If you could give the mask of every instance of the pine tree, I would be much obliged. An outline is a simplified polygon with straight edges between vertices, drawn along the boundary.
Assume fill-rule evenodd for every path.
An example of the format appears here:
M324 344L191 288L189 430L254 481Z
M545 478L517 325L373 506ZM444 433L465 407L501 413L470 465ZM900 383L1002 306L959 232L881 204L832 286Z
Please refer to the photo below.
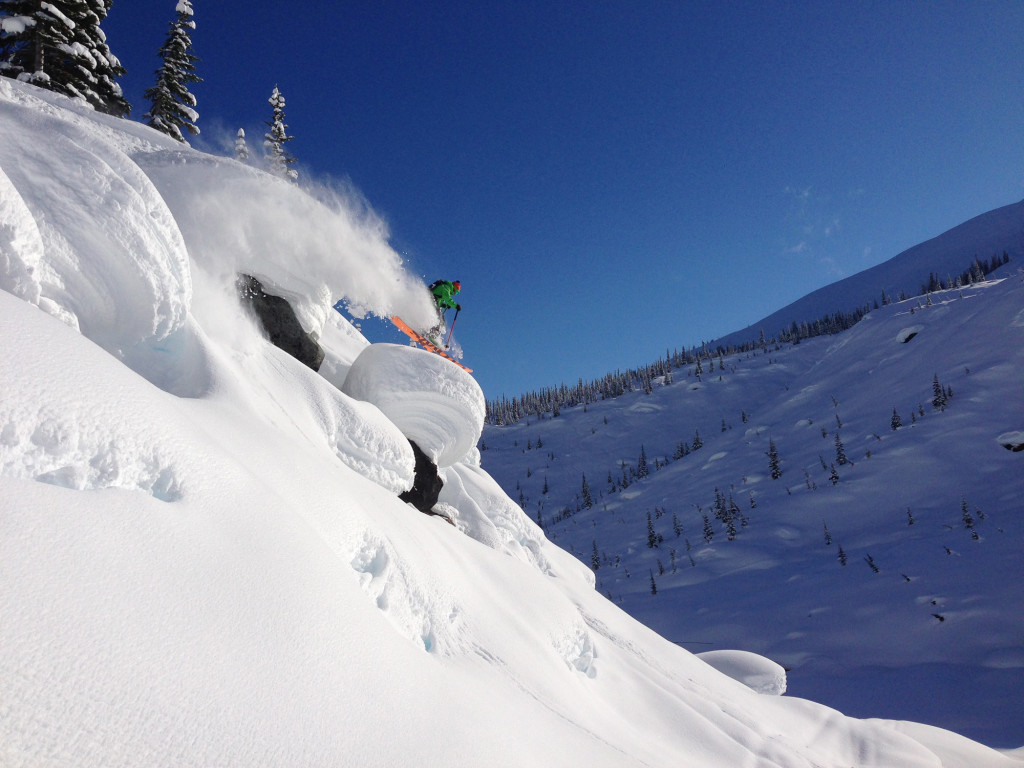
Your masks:
M581 493L582 503L585 508L590 509L593 505L593 500L587 480L584 473L582 477Z
M780 465L778 451L773 441L770 437L769 448L766 454L769 459L769 466L772 479L778 479L781 477L782 473Z
M654 576L653 571L650 571L650 588L652 596L657 594L657 585Z
M642 445L640 454L638 459L637 474L638 478L646 478L649 474L649 469L645 449L643 445Z
M595 538L593 544L591 562L592 570L596 572L600 567L600 558L598 549Z
M975 521L970 512L965 498L962 498L961 508L962 518L965 527L969 530L973 530Z
M285 100L276 85L269 100L273 110L273 116L272 121L265 123L270 127L270 131L266 133L264 145L268 153L269 169L271 173L285 179L296 181L298 177L298 172L288 166L296 162L296 158L290 155L283 147L286 142L291 141L294 137L287 135L287 128L284 111Z
M243 163L247 163L249 159L249 152L247 144L245 140L245 133L243 128L238 130L235 146L235 153L236 159ZM481 450L485 450L485 446L481 443Z
M890 425L892 430L895 431L902 427L902 421L895 407L894 406Z
M184 143L181 131L182 126L193 135L199 134L199 129L195 124L199 116L195 109L197 99L188 91L188 84L202 82L195 72L194 64L199 60L191 53L190 30L196 29L190 0L178 0L176 8L177 18L171 23L167 39L159 52L163 65L156 71L157 79L156 85L146 91L145 95L152 105L146 117L150 126ZM240 137L244 148L244 132Z
M126 72L108 46L100 25L108 13L113 0L0 0L0 63L0 74L19 79L70 97L83 99L98 110L117 116L127 115L131 109L115 79Z
M837 432L835 436L836 458L836 464L842 465L846 465L848 462L845 452L844 447L839 434Z
M936 373L933 378L933 397L932 404L937 410L944 411L947 405L947 395L945 390L939 381Z

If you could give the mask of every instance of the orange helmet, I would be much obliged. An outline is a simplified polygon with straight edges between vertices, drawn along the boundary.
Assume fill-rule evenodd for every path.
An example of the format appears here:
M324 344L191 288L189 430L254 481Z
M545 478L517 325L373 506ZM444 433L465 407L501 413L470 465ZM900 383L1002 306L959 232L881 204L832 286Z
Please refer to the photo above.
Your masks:
M453 282L453 283L455 290L458 291L461 289L461 285L460 281L457 280Z

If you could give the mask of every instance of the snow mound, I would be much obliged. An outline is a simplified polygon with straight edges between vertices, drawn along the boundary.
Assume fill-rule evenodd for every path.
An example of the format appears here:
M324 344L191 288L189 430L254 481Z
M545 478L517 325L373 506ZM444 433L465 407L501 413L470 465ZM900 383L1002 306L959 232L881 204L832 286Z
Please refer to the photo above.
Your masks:
M751 652L736 650L722 650L696 654L697 657L718 671L742 683L759 694L779 696L785 693L787 686L786 672L782 666L762 656Z
M1024 430L1018 430L1004 433L998 436L997 440L1001 445L1009 450L1016 452L1024 450Z
M115 354L149 340L161 341L183 326L191 297L190 267L185 243L169 210L151 181L124 151L103 132L82 126L72 113L59 110L44 112L29 105L7 102L2 117L10 127L0 147L0 161L7 178L2 184L5 201L11 186L22 200L5 202L2 211L13 216L9 225L20 234L4 248L10 250L4 284L17 284L15 292L60 317L102 347ZM48 136L47 142L38 141L40 131Z
M476 444L482 431L485 412L485 402L482 390L470 375L440 356L415 348L391 344L376 344L368 347L354 360L342 387L343 392L353 398L373 403L433 460L438 467L448 467L465 456Z
M919 333L923 330L923 326L919 325L915 325L903 329L897 334L896 341L899 343L906 343L913 339Z

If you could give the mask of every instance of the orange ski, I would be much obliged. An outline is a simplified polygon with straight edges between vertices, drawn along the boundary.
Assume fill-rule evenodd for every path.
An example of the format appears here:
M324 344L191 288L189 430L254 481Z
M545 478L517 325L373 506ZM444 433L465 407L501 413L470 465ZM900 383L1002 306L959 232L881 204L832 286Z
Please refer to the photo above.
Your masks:
M409 337L413 341L424 349L447 359L466 371L471 373L473 369L467 367L447 353L447 352L421 334L417 332L407 325L401 318L395 316L390 318L395 326Z

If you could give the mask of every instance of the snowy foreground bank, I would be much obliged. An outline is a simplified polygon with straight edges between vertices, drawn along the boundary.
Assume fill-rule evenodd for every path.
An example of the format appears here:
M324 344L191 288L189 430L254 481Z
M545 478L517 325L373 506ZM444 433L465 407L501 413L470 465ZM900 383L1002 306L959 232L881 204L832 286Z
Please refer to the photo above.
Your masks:
M337 200L319 200L238 163L193 152L138 125L100 116L27 86L0 79L0 393L0 764L7 766L577 766L1013 766L1023 762L942 730L906 723L853 719L815 703L776 695L784 684L769 661L741 654L701 660L635 622L595 591L592 572L551 543L484 471L474 445L482 427L482 394L468 375L443 361L407 347L376 349L329 307L340 297L359 310L399 313L415 322L430 315L425 291L387 244L377 221ZM318 374L267 343L238 303L232 286L241 271L291 300L304 327L317 334L328 355ZM457 523L421 514L396 497L413 483L412 436L437 463L445 483L439 504Z

